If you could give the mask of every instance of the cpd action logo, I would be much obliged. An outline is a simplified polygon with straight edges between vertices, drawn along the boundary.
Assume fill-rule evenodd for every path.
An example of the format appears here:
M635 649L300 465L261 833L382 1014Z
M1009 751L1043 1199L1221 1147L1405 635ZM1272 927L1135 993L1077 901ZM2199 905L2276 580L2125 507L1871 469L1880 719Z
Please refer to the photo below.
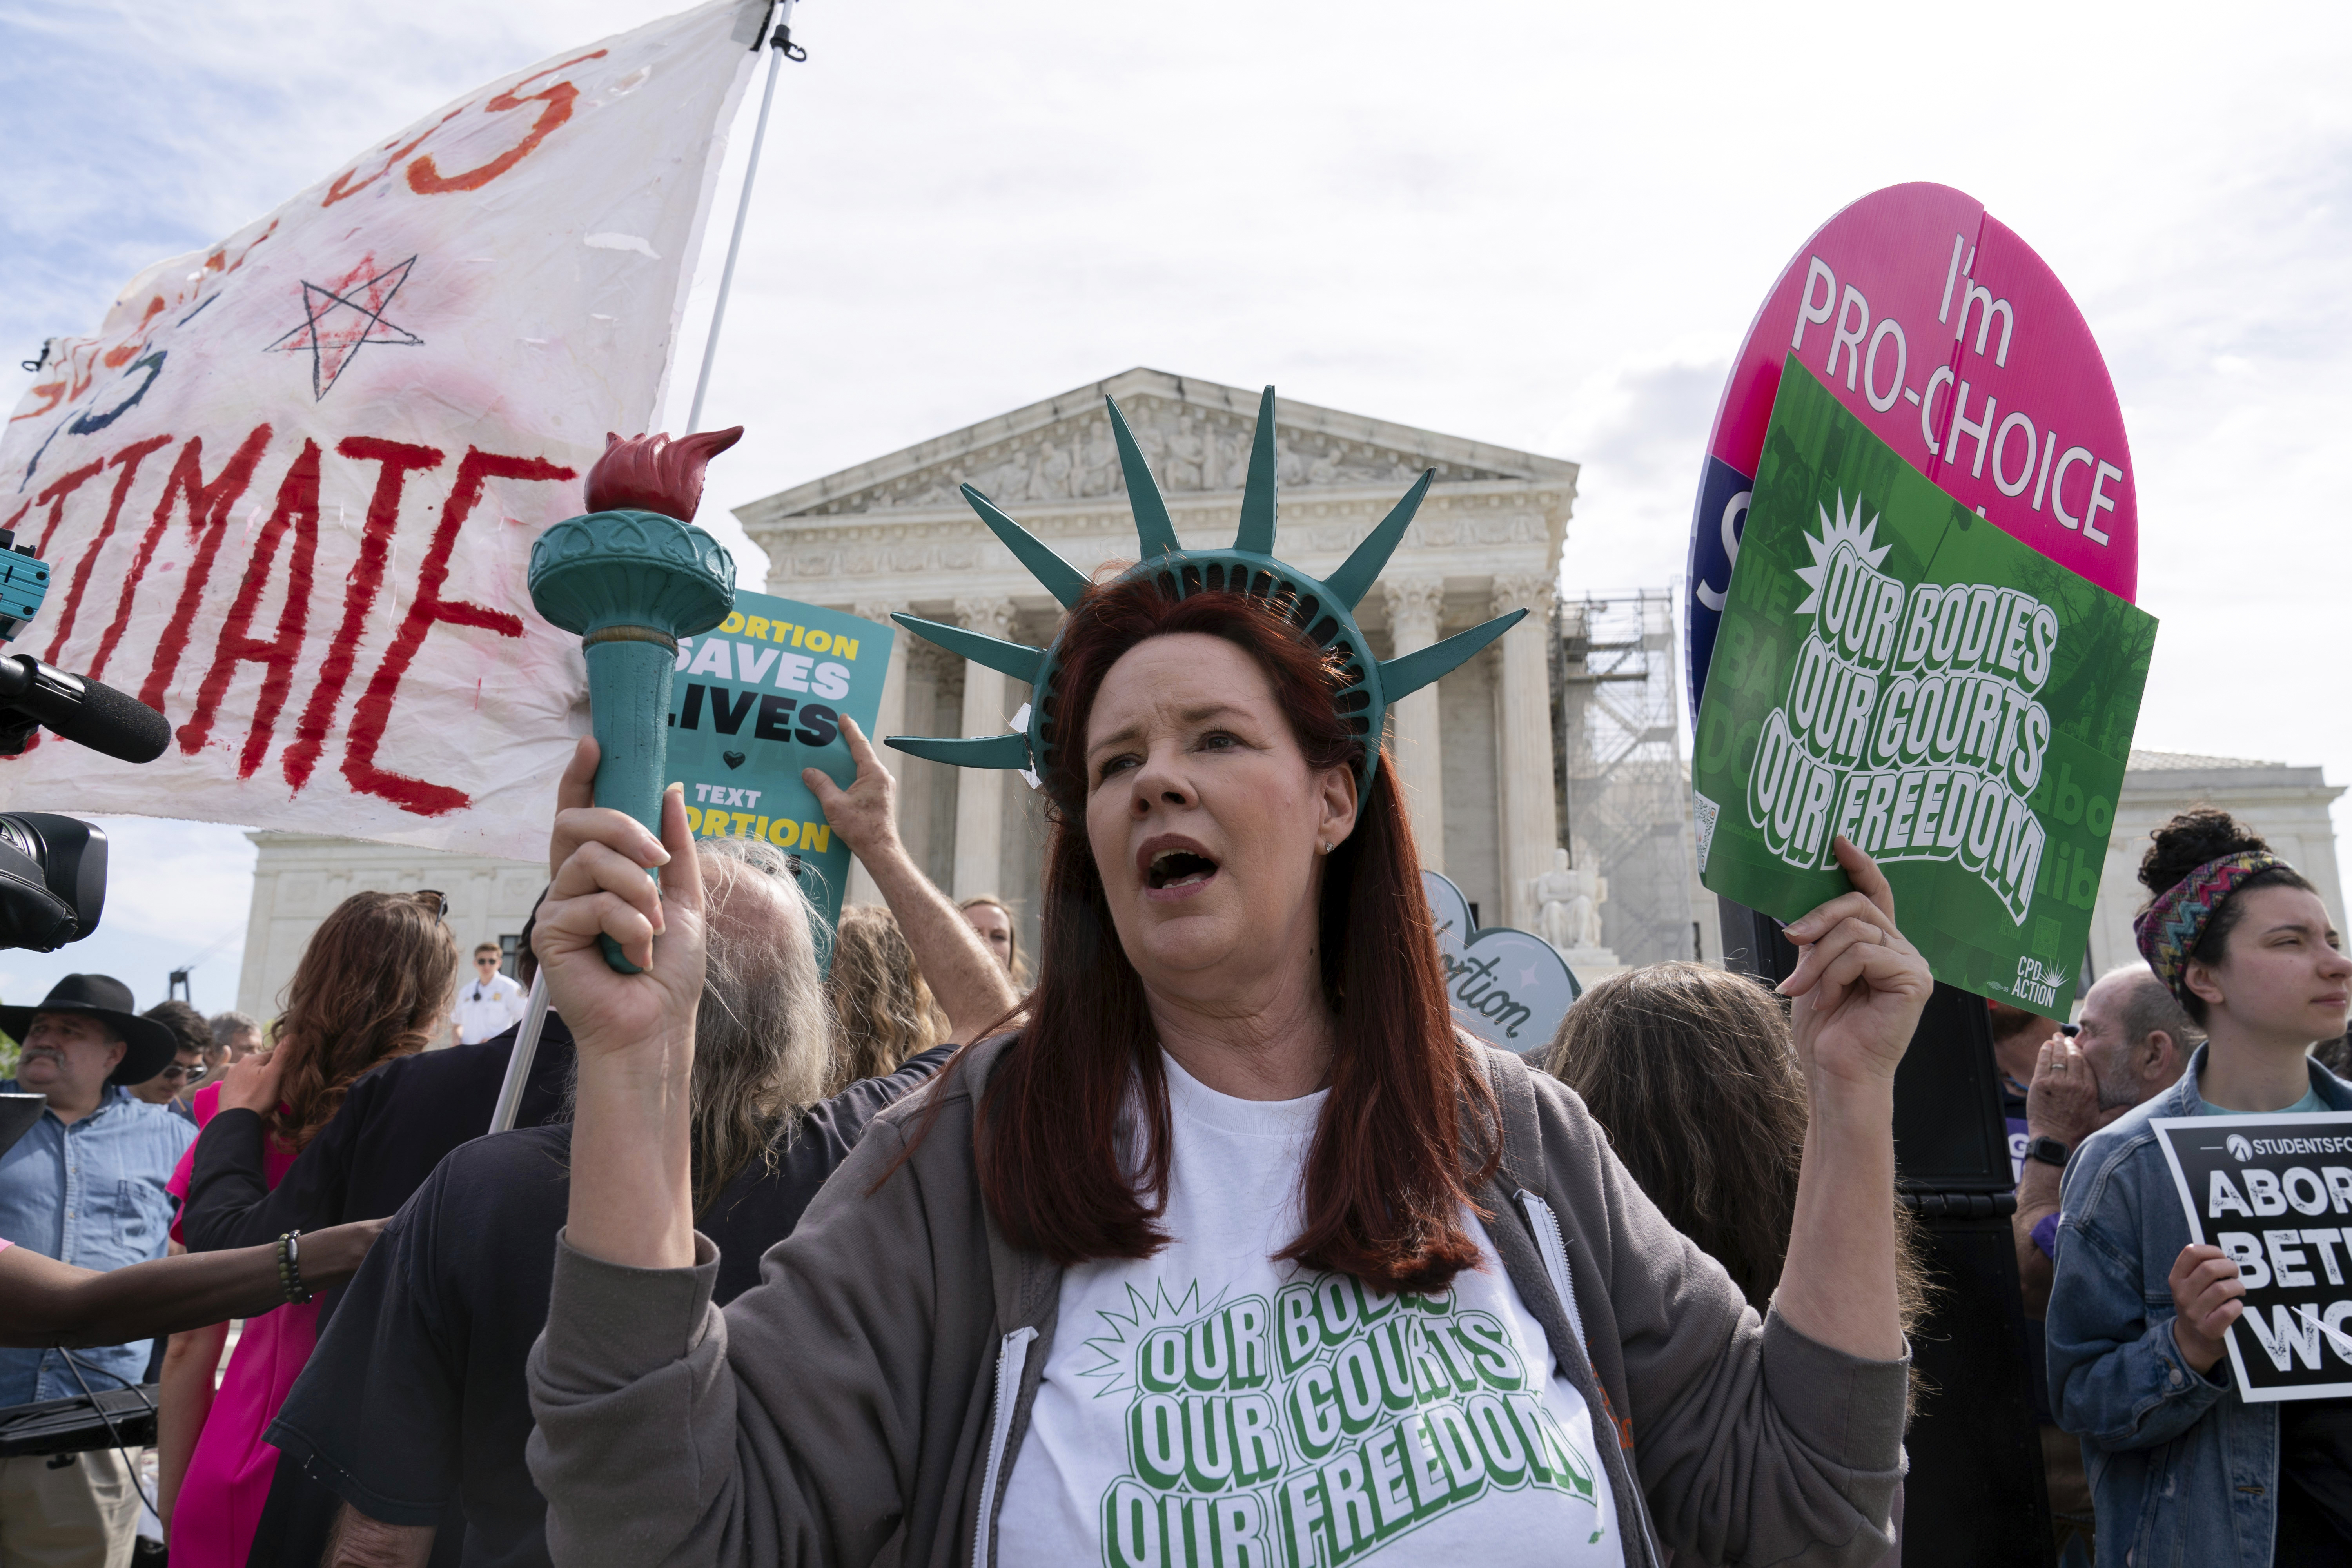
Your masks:
M2241 1163L2252 1159L2253 1152L2252 1144L2244 1135L2233 1132L2226 1138L2225 1146L2229 1153Z

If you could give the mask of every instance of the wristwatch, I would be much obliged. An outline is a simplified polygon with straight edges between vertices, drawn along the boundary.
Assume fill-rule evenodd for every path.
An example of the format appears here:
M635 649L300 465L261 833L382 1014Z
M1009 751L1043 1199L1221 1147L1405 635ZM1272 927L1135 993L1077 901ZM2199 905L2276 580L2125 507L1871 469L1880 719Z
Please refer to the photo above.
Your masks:
M2063 1170L2070 1159L2071 1151L2068 1145L2057 1139L2044 1134L2032 1139L2027 1147L2026 1157Z

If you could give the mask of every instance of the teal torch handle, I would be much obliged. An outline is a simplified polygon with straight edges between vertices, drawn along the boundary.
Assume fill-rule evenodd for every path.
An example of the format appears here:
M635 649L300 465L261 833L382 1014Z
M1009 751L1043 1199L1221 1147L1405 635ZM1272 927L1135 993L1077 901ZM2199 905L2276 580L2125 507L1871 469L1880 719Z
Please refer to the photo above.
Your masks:
M645 627L614 626L592 633L583 640L591 700L593 731L601 755L593 790L595 805L625 811L659 838L661 801L665 785L667 727L677 643L667 633ZM608 964L624 974L640 972L610 936L599 939Z

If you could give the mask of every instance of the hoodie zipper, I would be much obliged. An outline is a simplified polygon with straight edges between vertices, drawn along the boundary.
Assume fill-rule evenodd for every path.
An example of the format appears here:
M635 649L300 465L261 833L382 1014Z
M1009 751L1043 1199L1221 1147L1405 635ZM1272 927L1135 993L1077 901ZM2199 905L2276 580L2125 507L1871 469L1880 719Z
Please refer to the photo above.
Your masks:
M1580 1350L1585 1349L1588 1342L1572 1289L1571 1273L1563 1234L1556 1215L1544 1199L1523 1188L1515 1194L1528 1218L1549 1277L1571 1326Z
M1573 1292L1571 1269L1561 1226L1553 1209L1542 1197L1523 1187L1514 1195L1529 1225L1547 1274L1565 1313L1594 1386L1598 1390L1599 1373L1591 1362L1589 1343ZM1631 1491L1619 1497L1619 1530L1628 1529L1627 1509L1633 1513L1631 1528L1643 1552L1643 1562L1654 1565L1664 1561L1644 1500L1626 1466ZM1607 1430L1612 1442L1616 1436L1596 1408L1596 1437ZM1574 1385L1577 1380L1563 1367L1560 1372ZM1600 1455L1605 1471L1611 1458ZM1622 1464L1622 1450L1615 1458Z
M1006 1447L1014 1417L1014 1405L1022 1384L1029 1344L1038 1336L1036 1328L1024 1326L1003 1335L996 1370L994 1405L988 1458L983 1477L983 1488L974 1541L972 1568L991 1568L992 1562L992 1536Z

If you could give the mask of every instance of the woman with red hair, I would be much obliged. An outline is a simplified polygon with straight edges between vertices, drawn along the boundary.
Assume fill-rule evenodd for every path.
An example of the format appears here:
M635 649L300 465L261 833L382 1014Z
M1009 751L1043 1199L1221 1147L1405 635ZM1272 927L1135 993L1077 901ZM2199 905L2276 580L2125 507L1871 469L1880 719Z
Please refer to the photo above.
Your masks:
M1349 616L1420 491L1327 584L1273 561L1271 390L1234 550L1181 552L1114 408L1147 561L1115 582L1087 584L979 498L973 505L1072 609L1049 654L919 625L925 635L1034 682L1030 732L901 749L1038 772L1052 809L1039 977L1020 1028L967 1047L932 1089L887 1113L723 1315L708 1305L715 1253L691 1228L684 1112L702 907L681 802L665 802L663 842L622 816L566 798L536 945L581 1050L570 1220L530 1378L552 1555L569 1563L1336 1563L1345 1561L1654 1563L1662 1542L1707 1561L1875 1561L1901 1458L1906 1363L1896 1300L1890 1082L1931 984L1870 861L1840 845L1856 889L1788 928L1805 952L1786 989L1812 1110L1780 1290L1764 1316L1641 1194L1573 1094L1454 1029L1406 815L1378 740L1385 702L1490 641L1499 624L1383 665ZM596 952L610 933L645 973L618 975Z

